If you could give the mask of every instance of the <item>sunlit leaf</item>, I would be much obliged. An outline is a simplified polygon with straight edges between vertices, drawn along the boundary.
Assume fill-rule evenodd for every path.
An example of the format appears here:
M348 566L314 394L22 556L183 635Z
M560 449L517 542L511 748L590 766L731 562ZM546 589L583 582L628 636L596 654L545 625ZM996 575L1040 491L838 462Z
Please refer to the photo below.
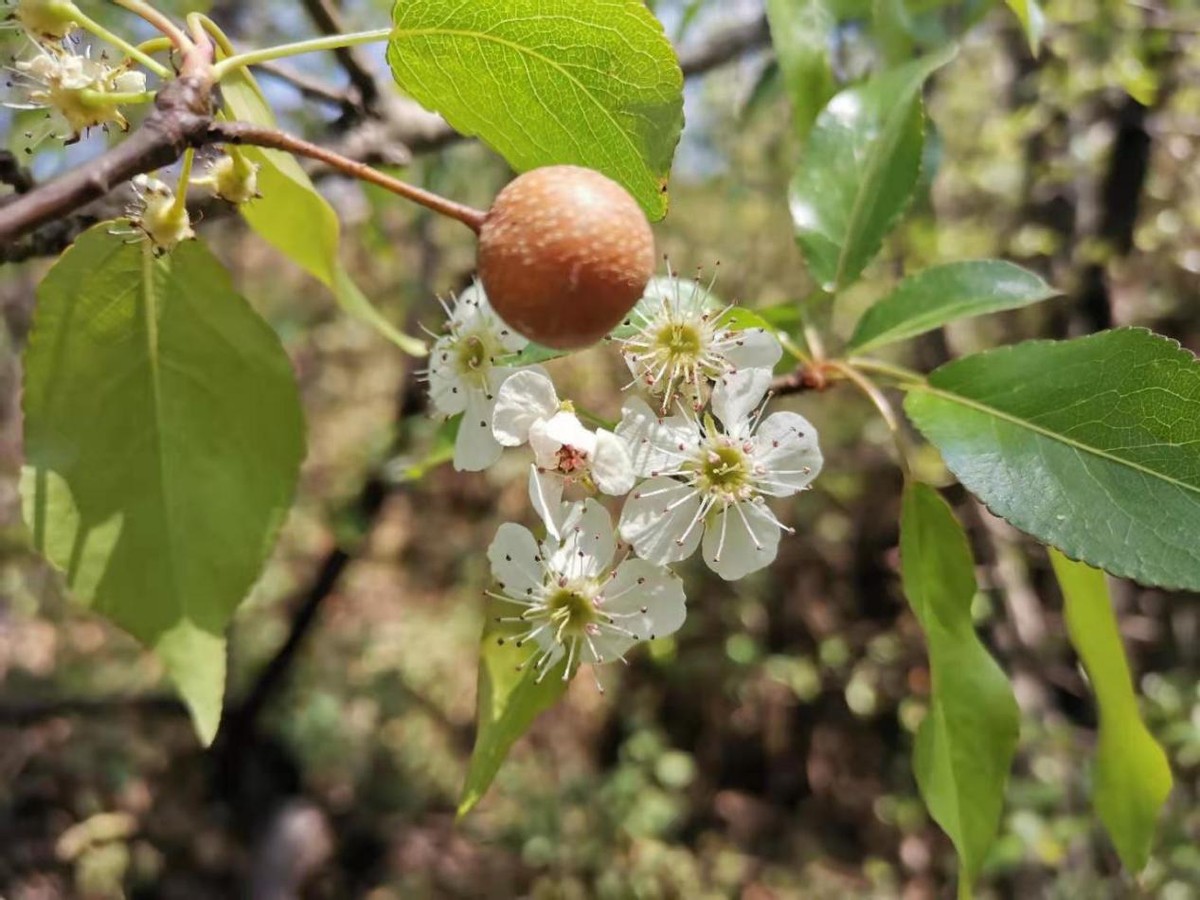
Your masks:
M1099 732L1092 788L1092 801L1124 864L1131 872L1139 872L1148 861L1158 819L1173 783L1166 754L1149 732L1141 718L1128 665L1103 572L1069 559L1051 548L1051 560L1064 596L1065 618L1070 637L1088 675L1099 709Z
M682 72L662 27L640 0L497 0L486 3L448 3L443 0L401 0L394 6L394 28L387 55L396 82L420 103L443 116L460 133L479 136L519 171L552 164L575 164L598 170L625 186L653 219L661 219L667 210L666 183L683 122Z
M1054 296L1058 293L1035 274L1011 263L994 260L974 260L934 266L905 279L891 292L868 309L859 322L849 342L848 351L861 352L928 332L958 319L1022 307Z
M1032 341L979 354L947 364L930 375L927 385L914 387L906 400L907 411L959 480L996 514L1074 558L1124 577L1167 587L1200 589L1200 561L1196 537L1200 532L1200 363L1177 343L1142 329L1127 328L1062 342Z
M340 225L336 213L292 155L276 150L244 145L240 150L253 162L259 164L258 185L261 197L240 206L240 211L250 226L269 243L331 290L345 311L369 324L407 353L420 356L427 352L423 342L401 331L381 314L361 291L340 261ZM257 85L245 70L236 70L222 80L221 88L226 111L231 118L274 127L276 123L272 112Z
M1045 17L1038 0L1006 0L1007 4L1017 17L1020 22L1032 52L1037 56L1045 28Z
M826 291L833 292L855 281L879 250L883 240L907 204L917 182L924 144L921 87L931 73L954 57L953 47L878 75L865 84L842 91L830 100L818 117L790 187L789 202L798 241L814 278Z
M210 742L219 722L225 670L224 630L233 612L255 581L289 507L304 449L304 426L292 367L275 334L233 290L223 269L200 242L188 241L156 260L149 243L129 244L107 232L114 223L101 223L80 237L52 268L40 286L34 323L24 358L25 466L22 482L26 519L38 550L64 572L71 593L157 651L190 708L202 741Z
M948 505L932 487L914 482L905 487L901 522L901 566L905 593L928 641L932 685L929 710L918 731L913 764L922 795L932 815L954 843L960 862L959 897L967 896L998 830L1006 784L1019 733L1019 713L1009 682L976 636L970 610L976 587L974 564L967 538Z

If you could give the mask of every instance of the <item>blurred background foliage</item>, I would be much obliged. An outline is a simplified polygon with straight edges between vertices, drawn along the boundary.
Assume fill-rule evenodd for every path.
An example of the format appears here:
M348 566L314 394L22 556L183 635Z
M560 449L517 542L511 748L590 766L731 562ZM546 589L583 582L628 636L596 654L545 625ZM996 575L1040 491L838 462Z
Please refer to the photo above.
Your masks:
M804 898L949 896L954 854L920 804L908 761L930 682L921 637L899 591L896 548L899 482L882 425L853 396L788 400L819 425L827 466L814 491L781 506L795 530L772 568L731 586L694 564L684 565L691 615L680 635L603 672L604 695L584 676L519 745L478 810L456 827L452 814L471 745L476 654L488 543L500 521L532 522L519 453L488 473L466 475L421 463L439 450L438 425L423 418L412 364L229 216L217 212L202 226L246 295L281 332L303 385L310 444L300 495L270 567L232 627L229 709L216 749L204 754L155 664L127 636L68 603L58 578L27 549L16 491L20 463L19 356L43 259L0 272L0 707L0 895L15 900L60 897L267 897ZM902 272L970 256L1006 257L1041 272L1065 297L921 339L903 361L924 367L1003 341L1142 323L1200 350L1200 13L1190 1L1050 0L1044 51L1035 59L1008 9L920 0L894 4L912 24L904 41L873 39L865 0L829 38L842 80L968 28L960 56L933 79L926 98L932 126L923 189L871 272L836 312L835 328L847 335L857 313ZM1021 745L999 840L986 864L983 897L1200 898L1200 611L1194 597L1115 584L1115 600L1149 724L1170 755L1176 781L1151 864L1136 883L1122 872L1087 803L1088 760L1097 722L1085 682L1066 641L1057 591L1043 550L952 489L979 559L978 627L1013 679L1023 711ZM799 151L766 40L688 85L688 123L671 187L671 212L656 233L675 270L717 272L718 293L752 307L803 298L813 289L792 239L785 190ZM394 321L440 327L434 295L460 288L470 276L474 249L466 231L355 183L323 180L348 229L344 254L356 278ZM406 177L484 207L510 173L482 146L458 143L402 167ZM693 49L762 14L757 2L660 2L655 7L680 47ZM211 12L235 37L260 45L312 31L303 3L211 3ZM552 365L561 388L589 408L615 416L624 377L613 353L600 348ZM263 78L290 127L322 137L346 131L348 112ZM41 177L96 149L96 138L67 153L41 151L32 166ZM350 28L386 22L387 5L379 0L343 7ZM295 68L338 85L346 78L333 58L302 58ZM920 462L929 477L946 481L931 450Z

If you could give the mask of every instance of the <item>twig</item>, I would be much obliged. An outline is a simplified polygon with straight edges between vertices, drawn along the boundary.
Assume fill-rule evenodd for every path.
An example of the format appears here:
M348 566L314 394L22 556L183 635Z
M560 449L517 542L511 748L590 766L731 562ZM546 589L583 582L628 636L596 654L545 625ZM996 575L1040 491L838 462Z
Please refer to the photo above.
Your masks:
M265 62L258 67L261 73L269 75L293 87L304 97L337 105L347 111L362 112L361 102L356 93L339 89L320 80L299 72L278 62Z
M440 214L459 221L478 233L486 217L485 212L451 200L385 174L354 160L321 146L275 129L244 122L213 122L208 129L208 142L222 142L253 145L286 151L322 162L347 175L375 184Z

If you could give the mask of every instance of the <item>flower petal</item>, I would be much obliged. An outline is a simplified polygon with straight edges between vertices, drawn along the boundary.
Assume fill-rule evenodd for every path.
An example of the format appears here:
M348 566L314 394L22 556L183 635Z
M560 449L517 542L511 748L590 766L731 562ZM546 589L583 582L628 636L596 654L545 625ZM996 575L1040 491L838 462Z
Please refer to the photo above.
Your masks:
M529 442L539 466L549 469L559 468L559 450L565 447L572 448L590 459L595 451L595 435L581 423L574 413L566 411L559 411L547 419L536 422L529 432Z
M517 372L504 379L496 394L496 404L492 422L493 432L497 441L504 446L518 446L528 440L530 427L538 420L552 417L560 404L553 383L541 371L531 369Z
M593 479L599 491L612 496L620 496L630 492L635 482L635 472L625 442L609 431L599 428L595 434L595 448L591 462L591 470Z
M736 370L752 368L773 369L782 356L782 345L774 335L761 328L751 328L733 332L731 337L735 342L723 352L725 357Z
M629 618L618 618L615 622L634 634L639 641L671 635L680 628L686 616L685 594L681 579L670 570L642 559L630 558L621 563L604 591L601 610L608 613L636 614Z
M551 553L549 564L553 571L568 578L596 577L607 568L615 553L616 543L610 516L606 509L594 500L588 499L580 503L572 504L564 519L561 528L563 536L560 546Z
M513 523L502 523L487 552L493 576L499 584L502 592L517 599L526 599L542 588L544 577L543 565L538 561L539 549L532 533L524 527Z
M762 504L746 501L729 507L713 516L706 529L703 542L703 556L710 569L726 580L736 580L768 565L776 558L780 534L780 530L773 517Z
M620 521L620 536L631 544L639 556L653 563L663 564L689 557L698 547L704 524L696 521L701 507L701 496L691 487L670 477L656 477L645 481L635 489L626 502Z
M564 481L560 475L539 471L536 465L530 465L529 493L532 506L544 524L549 535L557 542L562 538L562 526L571 505L562 501Z
M468 394L466 407L456 440L453 464L455 469L461 471L482 471L497 462L503 450L493 436L491 425L492 402L483 393L472 389Z
M801 490L813 481L822 468L823 458L818 443L816 430L809 421L799 414L788 411L772 413L762 422L753 439L755 463L764 467L766 471L756 477L755 485L762 493L778 496L788 496Z
M655 476L662 472L673 472L678 469L682 459L696 449L700 441L699 428L683 416L661 418L640 398L633 398L624 407L621 421L616 428L616 435L626 443L634 470L640 476Z
M431 351L428 376L430 399L435 409L440 413L447 415L454 415L465 411L467 400L467 391L455 368L453 352L453 338L448 336L437 339Z
M713 390L711 403L713 411L723 424L727 434L738 437L748 433L750 415L765 395L771 383L772 375L771 370L753 368L736 371L719 379Z

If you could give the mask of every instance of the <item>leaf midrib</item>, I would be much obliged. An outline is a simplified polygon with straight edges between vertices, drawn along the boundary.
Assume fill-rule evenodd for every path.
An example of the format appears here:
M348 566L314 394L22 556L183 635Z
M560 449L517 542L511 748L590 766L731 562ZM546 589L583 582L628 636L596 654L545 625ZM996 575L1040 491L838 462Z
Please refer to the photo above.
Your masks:
M146 356L150 375L152 410L150 425L154 435L155 464L165 537L164 544L165 566L172 596L177 600L180 620L189 618L186 599L179 590L174 543L175 533L172 523L169 481L166 471L166 449L164 440L162 383L159 349L158 297L156 290L154 253L149 242L144 242L142 251L143 320Z
M1037 425L1025 419L955 393L924 384L911 387L913 391L926 393L992 416L996 418L1061 443L1074 449L1122 466L1129 468L1200 496L1200 486L1183 481L1136 462L1116 456L1102 449L1077 441L1062 434Z

